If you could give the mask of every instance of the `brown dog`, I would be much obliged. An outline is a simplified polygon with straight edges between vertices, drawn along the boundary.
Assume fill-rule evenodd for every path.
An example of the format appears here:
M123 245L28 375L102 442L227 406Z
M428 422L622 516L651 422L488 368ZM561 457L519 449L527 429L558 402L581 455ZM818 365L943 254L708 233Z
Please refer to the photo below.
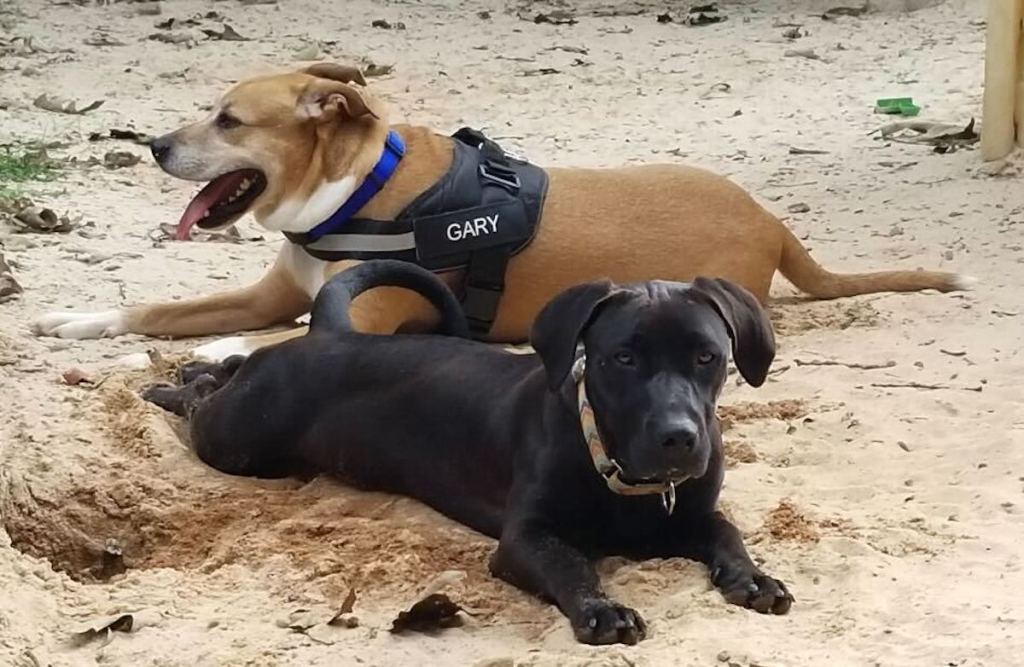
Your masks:
M655 279L686 281L697 275L721 277L742 285L764 303L776 270L812 297L830 298L885 291L953 290L966 288L966 281L955 274L917 270L838 275L822 268L783 224L727 178L696 168L670 164L610 169L552 168L537 237L508 264L505 293L489 337L493 341L522 342L541 306L567 287L604 277L623 283ZM381 191L359 211L359 217L390 221L447 172L453 158L452 139L422 127L389 126L386 106L369 94L357 69L335 65L316 65L305 70L243 81L229 90L208 118L159 138L151 147L162 169L185 180L210 181L188 206L178 227L184 238L194 224L207 230L227 227L249 211L266 230L304 233L325 220L351 196L380 157L389 128L397 131L406 144L406 154ZM93 338L128 333L180 337L254 330L288 322L308 312L316 292L329 277L352 263L317 260L286 240L273 267L259 282L244 289L192 300L91 313L51 313L36 322L37 333L68 338ZM409 292L384 287L357 300L351 317L359 330L383 333L432 325L436 316L427 302ZM303 333L301 329L257 337L224 339L197 349L199 356L220 359ZM456 271L445 275L454 286L461 277Z

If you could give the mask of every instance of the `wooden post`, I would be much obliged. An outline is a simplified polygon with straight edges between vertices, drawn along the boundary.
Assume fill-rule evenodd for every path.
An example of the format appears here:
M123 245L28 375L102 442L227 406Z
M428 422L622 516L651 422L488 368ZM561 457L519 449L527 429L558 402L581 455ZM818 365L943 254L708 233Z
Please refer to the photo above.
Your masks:
M1001 159L1010 153L1016 140L1024 140L1024 131L1018 136L1017 127L1024 128L1024 84L1021 80L1023 56L1021 26L1023 0L988 0L985 59L985 71L981 147L983 160Z

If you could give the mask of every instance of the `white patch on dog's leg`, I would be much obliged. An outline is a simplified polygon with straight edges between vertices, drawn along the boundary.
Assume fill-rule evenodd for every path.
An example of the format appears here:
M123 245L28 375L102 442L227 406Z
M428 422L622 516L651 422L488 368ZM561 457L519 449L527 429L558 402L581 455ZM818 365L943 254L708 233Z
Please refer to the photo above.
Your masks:
M93 339L118 336L126 332L126 318L124 312L120 310L111 310L93 313L57 312L47 314L37 319L32 328L35 335L57 337L71 339Z
M221 362L231 356L239 355L247 357L254 349L247 338L242 336L235 336L214 341L200 346L192 350L192 356L200 360L214 362Z
M281 202L275 210L258 221L261 226L272 231L285 231L297 233L307 232L334 214L357 188L358 184L354 176L347 176L337 181L326 182L321 185L306 198L300 199L291 199Z
M953 280L953 285L955 290L969 291L973 290L980 282L977 278L967 275L957 274Z

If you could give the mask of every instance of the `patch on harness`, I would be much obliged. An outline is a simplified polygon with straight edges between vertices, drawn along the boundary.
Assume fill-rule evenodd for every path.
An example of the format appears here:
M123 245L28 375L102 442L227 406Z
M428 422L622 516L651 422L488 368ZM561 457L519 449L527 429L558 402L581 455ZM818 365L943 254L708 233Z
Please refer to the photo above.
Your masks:
M362 219L346 214L349 209L361 209L365 202L357 198L356 204L347 201L332 217L307 234L285 232L288 239L304 248L312 256L325 261L391 259L416 262L427 269L438 272L466 268L461 300L473 335L484 338L495 320L503 291L505 272L510 258L528 246L537 232L549 179L543 169L509 156L494 142L476 130L464 128L452 135L452 164L443 177L418 196L392 220ZM399 136L392 131L371 177L358 189L357 194L369 183L374 184L368 197L379 191L405 152Z
M436 270L466 265L473 251L498 246L520 247L531 238L533 231L528 219L524 204L521 200L511 199L500 203L490 204L454 212L419 218L414 221L415 242L419 261L425 268Z

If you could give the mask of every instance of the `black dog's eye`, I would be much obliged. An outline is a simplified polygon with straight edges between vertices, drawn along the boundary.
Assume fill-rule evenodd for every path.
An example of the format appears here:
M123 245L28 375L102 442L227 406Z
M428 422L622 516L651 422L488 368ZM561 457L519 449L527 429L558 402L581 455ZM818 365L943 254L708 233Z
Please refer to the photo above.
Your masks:
M224 111L222 111L216 116L215 123L218 128L226 130L236 128L242 124L240 120Z
M706 365L711 363L715 358L715 354L708 352L703 352L697 356L697 363L701 365Z
M626 351L620 351L614 354L615 361L621 365L630 366L634 365L635 361L633 356L630 352Z
M697 363L701 365L706 365L711 363L715 359L715 355L709 352L705 352L697 355Z

